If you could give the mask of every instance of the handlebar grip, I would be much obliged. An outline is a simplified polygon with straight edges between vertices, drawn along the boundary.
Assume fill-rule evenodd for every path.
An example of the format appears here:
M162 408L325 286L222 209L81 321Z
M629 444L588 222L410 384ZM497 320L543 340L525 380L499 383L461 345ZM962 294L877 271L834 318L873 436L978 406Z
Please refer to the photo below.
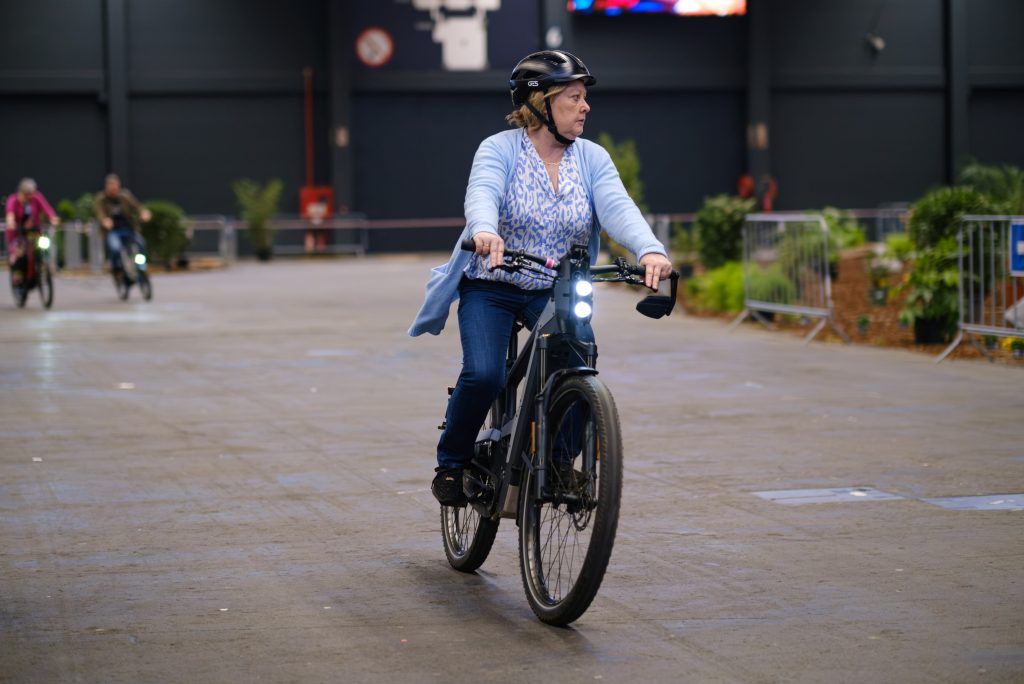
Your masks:
M475 242L471 239L468 239L461 241L460 246L463 251L476 252L476 246Z

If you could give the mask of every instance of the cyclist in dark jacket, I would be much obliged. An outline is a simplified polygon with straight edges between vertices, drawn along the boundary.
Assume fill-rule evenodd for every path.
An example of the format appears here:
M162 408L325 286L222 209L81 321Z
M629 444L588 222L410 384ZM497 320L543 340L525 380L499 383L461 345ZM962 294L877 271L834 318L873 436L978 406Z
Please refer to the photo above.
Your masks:
M112 271L120 268L120 251L125 242L135 242L144 252L146 242L138 231L139 221L148 222L151 217L150 211L128 190L122 187L120 178L115 174L110 174L106 177L104 190L95 196L95 212L101 226L106 232L106 242Z

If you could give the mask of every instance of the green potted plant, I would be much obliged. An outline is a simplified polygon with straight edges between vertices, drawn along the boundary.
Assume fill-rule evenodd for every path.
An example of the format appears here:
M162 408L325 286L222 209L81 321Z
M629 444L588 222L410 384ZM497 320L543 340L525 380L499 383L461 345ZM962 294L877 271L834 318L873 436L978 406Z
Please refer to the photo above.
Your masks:
M716 312L737 312L742 310L744 305L743 272L742 264L736 260L710 270L686 282L687 303L690 310Z
M699 246L701 260L705 267L711 269L719 267L730 261L739 261L742 257L742 231L746 215L754 210L755 202L754 198L742 198L724 194L706 198L703 205L696 215L694 226Z
M174 264L187 265L185 253L190 241L184 210L173 202L158 200L146 202L146 207L151 213L151 220L141 224L142 234L146 241L147 251L151 260L161 262L169 270Z
M863 336L867 334L870 324L870 320L869 316L865 314L860 314L857 319L857 326L859 334Z
M957 244L954 238L947 237L934 246L920 251L911 271L900 288L908 293L900 314L900 322L914 327L915 340L920 344L947 342L956 330L959 310L959 271L957 263Z
M264 185L250 179L241 179L233 183L232 187L242 214L242 219L247 223L249 239L259 260L266 261L272 257L274 231L270 223L277 213L284 183L278 179L273 179Z

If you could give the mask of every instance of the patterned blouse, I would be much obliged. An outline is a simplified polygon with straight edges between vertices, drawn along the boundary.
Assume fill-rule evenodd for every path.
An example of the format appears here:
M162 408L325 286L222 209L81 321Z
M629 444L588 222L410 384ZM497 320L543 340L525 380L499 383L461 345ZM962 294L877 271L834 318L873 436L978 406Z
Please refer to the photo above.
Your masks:
M573 244L586 244L590 237L594 217L591 202L581 181L576 151L573 145L568 146L558 167L558 193L554 191L546 167L523 128L520 148L512 180L507 189L499 211L498 231L508 250L523 250L534 254L561 259ZM500 270L488 271L489 257L473 256L465 270L469 278L508 283L530 291L551 287L551 281L530 272L508 273Z

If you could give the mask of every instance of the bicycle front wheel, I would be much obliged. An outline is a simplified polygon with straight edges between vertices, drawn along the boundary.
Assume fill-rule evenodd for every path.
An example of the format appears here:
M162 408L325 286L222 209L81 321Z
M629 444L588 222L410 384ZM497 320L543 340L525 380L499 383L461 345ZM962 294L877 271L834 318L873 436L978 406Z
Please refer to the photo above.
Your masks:
M39 289L42 302L44 308L48 309L52 307L54 293L52 273L49 264L43 263L39 275Z
M618 415L611 392L594 376L573 376L562 382L554 391L548 413L548 442L551 446L547 479L550 496L542 498L532 471L524 473L520 511L520 567L525 590L532 609L539 619L548 624L566 625L579 618L588 608L600 587L613 547L620 507L622 472L622 448Z
M151 301L153 294L152 285L147 272L140 269L137 273L139 287L145 301Z

